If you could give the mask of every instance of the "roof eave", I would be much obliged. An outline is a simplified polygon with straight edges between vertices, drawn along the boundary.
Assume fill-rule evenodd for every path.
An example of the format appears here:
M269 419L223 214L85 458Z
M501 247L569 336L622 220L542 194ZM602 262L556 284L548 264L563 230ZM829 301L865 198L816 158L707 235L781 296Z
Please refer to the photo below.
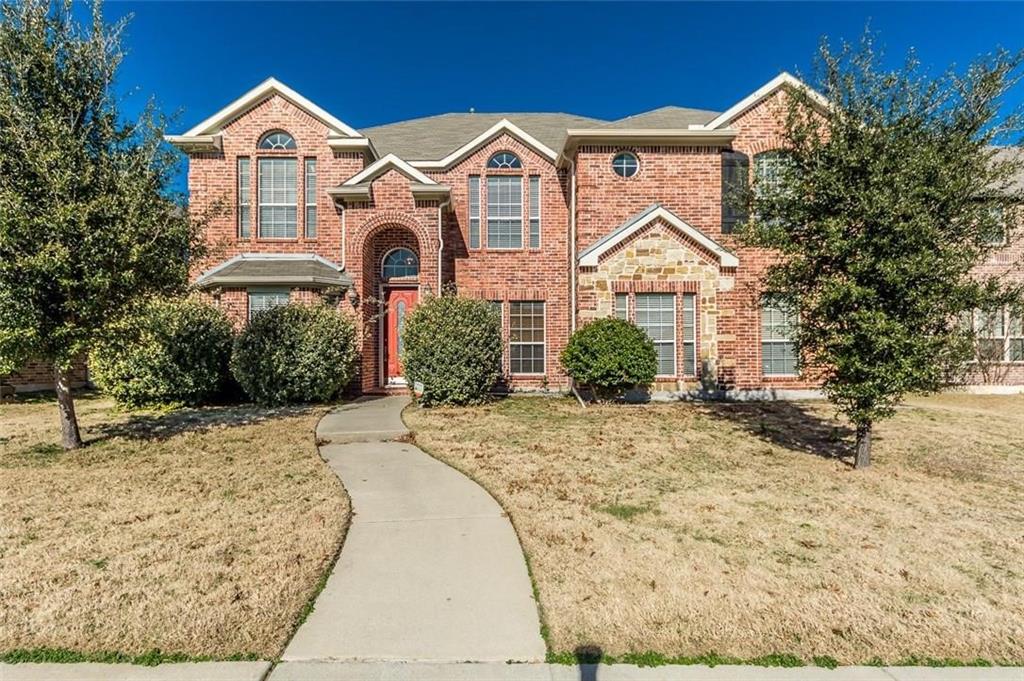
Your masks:
M182 151L186 153L221 152L222 148L222 135L218 134L212 134L210 135L165 135L164 140Z
M560 156L563 160L571 158L579 147L589 143L594 144L631 144L638 143L663 146L729 146L739 132L733 129L703 130L684 128L667 128L665 129L568 129L566 140Z

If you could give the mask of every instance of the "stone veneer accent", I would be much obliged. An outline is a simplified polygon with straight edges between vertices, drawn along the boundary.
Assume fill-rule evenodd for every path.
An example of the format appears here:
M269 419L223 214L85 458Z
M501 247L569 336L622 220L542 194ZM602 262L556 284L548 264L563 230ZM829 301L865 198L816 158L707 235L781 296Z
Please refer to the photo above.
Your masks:
M607 254L596 268L581 269L579 281L581 323L615 315L615 293L630 293L630 320L635 320L635 293L696 293L696 352L698 373L704 366L705 380L716 381L718 357L718 291L732 289L734 279L727 271L723 271L715 260L665 222L659 219ZM682 369L681 324L677 330L677 368ZM694 383L699 376L683 376L680 372L675 379ZM682 307L681 297L677 297L677 319L681 319Z

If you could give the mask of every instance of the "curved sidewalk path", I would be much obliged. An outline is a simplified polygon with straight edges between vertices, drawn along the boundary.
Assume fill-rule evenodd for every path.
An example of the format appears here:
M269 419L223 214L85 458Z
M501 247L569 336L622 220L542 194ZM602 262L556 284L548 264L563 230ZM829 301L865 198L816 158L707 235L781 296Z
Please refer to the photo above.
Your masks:
M340 557L309 618L302 624L282 656L282 667L301 661L364 661L477 662L540 661L545 655L537 609L520 544L507 516L490 495L470 479L409 443L390 441L408 434L400 415L408 397L363 398L334 410L320 421L317 428L321 454L343 482L352 500L353 515Z

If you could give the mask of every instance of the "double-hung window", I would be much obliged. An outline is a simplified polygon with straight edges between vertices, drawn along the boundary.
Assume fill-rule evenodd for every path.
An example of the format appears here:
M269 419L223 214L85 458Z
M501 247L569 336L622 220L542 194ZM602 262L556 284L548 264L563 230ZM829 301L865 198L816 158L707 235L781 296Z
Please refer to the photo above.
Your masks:
M317 171L315 158L307 158L305 161L304 194L305 210L305 235L307 239L313 239L317 237Z
M764 375L796 375L798 371L798 360L794 337L797 319L795 312L783 301L768 298L763 304L761 315L761 337L762 367Z
M297 219L297 158L259 158L259 237L264 238L295 238Z
M688 376L696 376L696 295L691 293L682 294L682 333L683 375Z
M533 175L529 177L529 247L532 249L540 248L540 242L541 238L540 229L540 176Z
M980 361L997 362L1003 361L1005 353L1006 328L1003 308L993 310L977 311L975 317L975 329L977 334L978 350L978 357Z
M635 297L635 313L637 326L646 332L654 344L657 356L658 366L657 375L662 376L676 376L676 325L675 294L655 293L638 294Z
M511 301L509 319L509 348L510 368L511 374L545 374L545 303L540 301Z
M480 248L481 243L480 236L480 177L477 175L471 175L468 179L469 245L469 247L475 249Z
M238 238L247 239L251 236L251 213L250 190L250 158L240 156L237 160L237 189L238 211Z
M261 289L248 291L248 318L251 320L256 314L275 307L288 304L290 297L290 293L289 289Z
M744 153L730 151L722 152L721 195L721 229L723 233L732 233L738 225L743 224L748 217L745 202L748 185L749 159Z
M522 176L495 175L487 177L487 248L492 249L518 249L523 247L523 199Z
M1012 309L1008 311L1009 316L1008 333L1008 361L1013 362L1024 362L1024 309Z

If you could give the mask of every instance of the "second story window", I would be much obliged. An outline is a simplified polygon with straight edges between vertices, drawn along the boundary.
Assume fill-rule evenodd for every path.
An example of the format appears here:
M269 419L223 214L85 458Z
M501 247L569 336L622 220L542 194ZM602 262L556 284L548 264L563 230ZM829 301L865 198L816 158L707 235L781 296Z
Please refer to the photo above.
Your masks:
M760 153L754 156L754 166L755 190L763 195L778 191L782 188L787 173L793 171L793 162L787 151L777 150Z
M731 151L722 152L721 195L721 232L726 233L732 233L738 225L742 224L747 220L746 199L746 191L748 183L749 163L748 157L743 153Z
M985 237L985 245L990 246L1003 246L1007 244L1007 240L1008 232L1005 212L1002 206L995 206L990 209L990 213L992 220L992 224Z
M496 175L487 177L487 248L492 249L518 249L523 247L523 198L522 177L513 175Z
M633 176L639 171L639 163L636 155L630 152L621 152L614 157L612 163L612 167L615 174L626 179Z
M529 177L529 248L540 248L541 235L540 230L540 176L533 175Z
M305 163L304 200L305 204L305 235L307 239L313 239L317 237L317 179L316 158L306 158Z
M237 161L237 189L238 211L238 237L242 239L249 239L251 232L250 174L250 158L241 156Z
M469 247L475 249L480 247L480 177L476 175L471 175L468 179L468 188L469 198L468 202L469 218Z
M521 161L514 153L507 152L499 152L493 155L488 162L487 168L491 169L521 169L522 165Z
M296 144L294 138L286 132L280 131L275 131L266 134L262 137L258 146L262 150L292 150L296 149Z
M297 219L297 158L260 158L258 187L259 191L259 238L295 238Z

